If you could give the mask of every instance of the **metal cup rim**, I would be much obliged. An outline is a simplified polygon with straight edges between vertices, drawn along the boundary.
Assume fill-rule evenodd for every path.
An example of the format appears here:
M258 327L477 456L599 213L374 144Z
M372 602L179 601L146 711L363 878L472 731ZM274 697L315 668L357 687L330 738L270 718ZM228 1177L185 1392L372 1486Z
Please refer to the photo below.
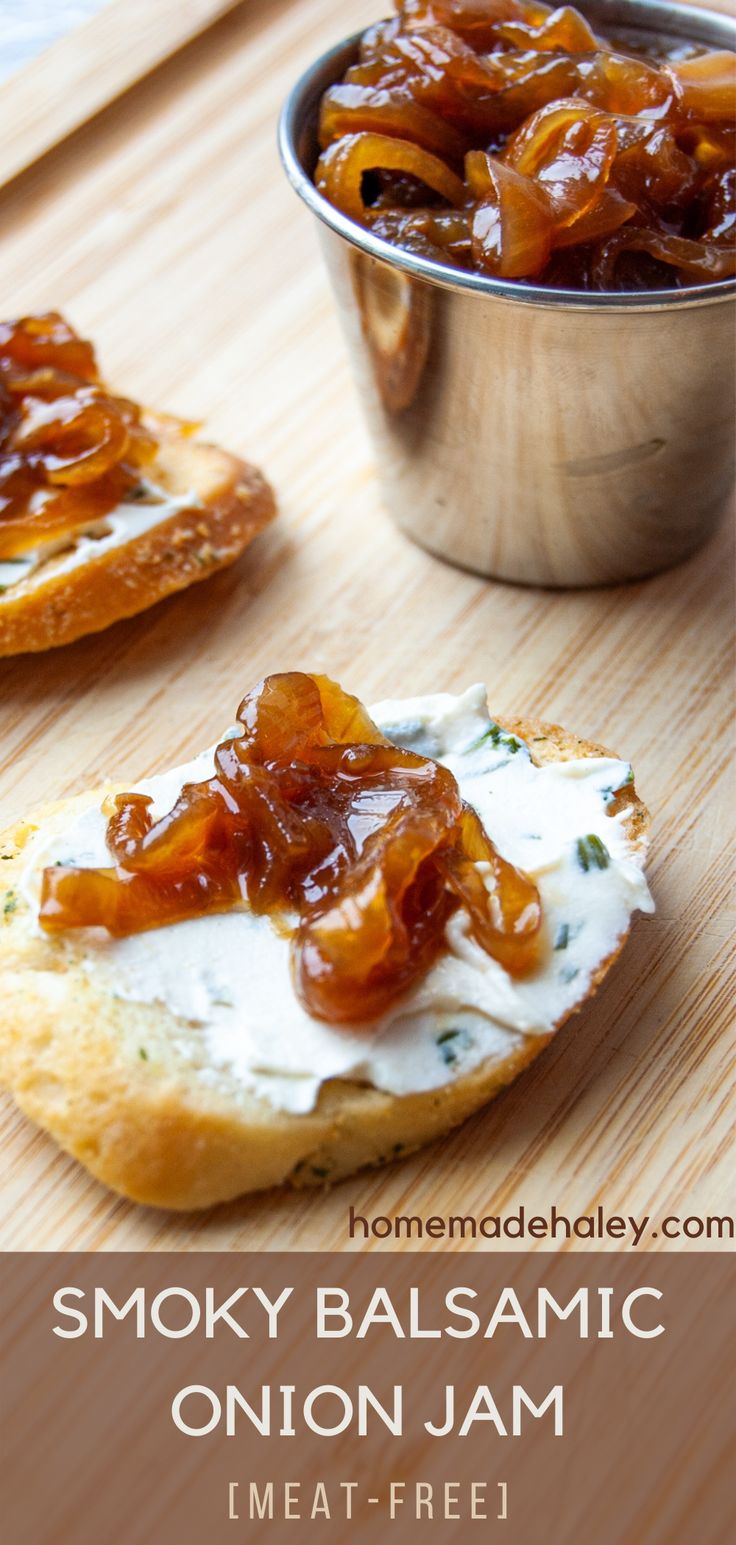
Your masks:
M680 289L622 292L589 292L549 288L520 281L507 281L451 267L393 245L346 217L319 193L309 174L305 171L297 147L300 132L326 86L340 77L346 57L357 49L363 28L329 48L302 73L287 96L279 118L278 143L282 165L292 187L317 218L351 244L379 262L441 288L494 298L505 302L588 312L662 311L721 303L736 298L736 279L721 280ZM697 36L706 22L717 33L722 31L736 49L736 20L723 13L682 3L667 3L665 27L662 5L651 0L626 0L627 26L645 28L648 20L654 30ZM585 8L593 13L618 10L618 0L589 0Z

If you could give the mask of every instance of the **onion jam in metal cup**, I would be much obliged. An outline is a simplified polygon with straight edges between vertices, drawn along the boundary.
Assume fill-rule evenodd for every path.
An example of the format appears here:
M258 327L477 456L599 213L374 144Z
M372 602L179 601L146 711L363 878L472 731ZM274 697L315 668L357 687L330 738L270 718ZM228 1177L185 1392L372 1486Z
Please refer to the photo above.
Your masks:
M322 57L298 81L284 106L280 126L280 153L289 181L318 219L323 248L373 438L385 504L401 529L428 550L458 565L505 580L548 586L588 586L642 578L685 559L711 535L733 484L736 443L736 281L728 278L676 288L608 292L553 288L450 265L382 239L367 225L349 218L319 193L312 179L319 156L317 125L321 97L357 59L361 37L353 36ZM593 26L627 33L633 47L653 36L687 40L710 50L736 49L736 20L696 7L651 0L589 0L583 11Z

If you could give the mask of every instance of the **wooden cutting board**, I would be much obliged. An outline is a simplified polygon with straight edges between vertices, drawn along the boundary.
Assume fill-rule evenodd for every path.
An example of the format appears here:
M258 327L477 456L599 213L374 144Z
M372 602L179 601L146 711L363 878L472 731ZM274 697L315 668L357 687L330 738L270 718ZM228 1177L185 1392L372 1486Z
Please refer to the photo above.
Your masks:
M270 669L327 671L367 701L487 682L494 711L556 720L634 760L639 788L653 812L652 877L658 915L638 922L623 959L597 998L504 1097L446 1141L386 1171L361 1176L329 1192L270 1194L197 1216L176 1217L131 1206L94 1183L4 1101L1 1108L0 1244L6 1248L346 1248L349 1204L362 1214L549 1211L581 1216L601 1203L610 1214L715 1215L734 1209L727 1146L732 1124L733 1042L727 988L729 844L735 798L730 710L731 521L693 562L648 582L587 593L551 593L487 583L436 561L396 533L381 507L372 460L311 223L280 173L275 144L277 109L298 72L329 44L382 13L386 0L256 0L237 6L168 4L171 36L151 38L151 55L111 72L108 107L101 112L98 87L65 118L36 121L49 59L35 63L5 92L3 144L20 121L37 125L4 169L19 175L0 190L2 309L8 315L57 306L98 343L104 370L120 390L206 423L213 438L260 461L278 488L280 519L235 568L138 618L58 652L0 663L0 819L3 825L49 799L71 795L109 776L130 781L182 759L218 737L244 691ZM128 0L119 0L85 29L85 48L115 58L130 16ZM60 65L79 57L66 39Z

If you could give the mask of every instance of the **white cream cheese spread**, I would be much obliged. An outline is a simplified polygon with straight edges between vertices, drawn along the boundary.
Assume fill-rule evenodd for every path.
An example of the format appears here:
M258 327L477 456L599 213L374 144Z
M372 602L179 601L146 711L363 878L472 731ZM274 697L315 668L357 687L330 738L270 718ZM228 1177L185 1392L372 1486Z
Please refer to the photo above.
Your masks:
M400 745L437 759L450 769L502 855L528 873L540 888L547 947L535 973L516 981L471 939L466 913L455 912L447 928L446 949L424 977L379 1020L337 1028L309 1016L292 988L288 941L269 920L246 909L191 920L116 940L97 929L69 936L69 949L82 950L81 965L103 988L132 1003L164 1005L178 1020L177 1050L197 1066L200 1076L215 1083L224 1072L279 1108L296 1113L312 1109L323 1081L347 1077L397 1095L440 1088L487 1060L506 1056L520 1037L545 1035L586 995L597 967L614 951L635 910L654 911L642 868L644 853L632 845L621 814L607 813L615 792L631 778L629 765L610 757L591 757L534 766L527 746L489 720L484 687L474 686L460 696L440 695L380 703L369 711L384 733ZM94 806L63 826L48 827L28 844L24 889L36 912L42 867L60 862L86 866L109 866L105 815ZM152 797L157 817L171 809L184 783L208 778L215 768L211 749L187 765L139 783L135 789Z
M201 507L201 499L192 492L175 496L170 495L148 480L141 480L135 500L121 503L87 530L47 542L17 558L0 560L0 599L23 581L33 578L37 583L61 575L110 550L136 540L146 532L178 512ZM37 508L48 496L41 491L41 500L34 494L31 509Z

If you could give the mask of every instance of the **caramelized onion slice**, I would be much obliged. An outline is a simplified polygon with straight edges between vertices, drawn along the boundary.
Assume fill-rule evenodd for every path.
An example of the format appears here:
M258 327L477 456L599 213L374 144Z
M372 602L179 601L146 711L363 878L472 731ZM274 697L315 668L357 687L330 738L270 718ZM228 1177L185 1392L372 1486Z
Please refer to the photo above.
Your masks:
M534 179L546 195L553 210L557 229L574 224L594 206L606 185L617 149L617 133L614 119L576 98L545 105L535 114L509 139L504 155L504 162L523 175Z
M370 224L371 212L364 202L362 186L365 173L379 169L405 173L419 179L451 205L461 207L465 199L465 190L461 179L440 159L411 142L369 132L346 136L329 146L320 158L315 173L315 183L320 192L346 215L362 224Z
M10 559L77 536L94 527L128 496L138 480L136 474L118 466L95 481L66 489L49 490L43 503L37 504L29 516L28 509L29 499L39 491L23 472L4 474L3 459L0 455L0 559Z
M613 234L638 214L637 206L627 200L613 188L605 188L595 204L571 226L556 228L553 243L555 249L564 249L602 239Z
M594 266L594 280L601 289L616 289L616 268L621 255L626 252L643 252L701 282L725 279L736 275L736 248L719 246L715 241L692 240L656 232L640 227L625 226L604 244Z
M697 190L699 171L694 159L681 149L669 125L653 126L651 132L626 148L616 157L611 176L616 188L626 197L664 209L686 206L692 199Z
M491 47L496 43L498 23L514 20L538 27L555 8L536 0L397 0L396 8L401 16L403 27L419 29L438 24L450 28L479 52Z
M49 366L63 370L84 381L94 383L99 379L92 345L76 335L59 313L50 312L26 317L16 321L0 323L0 366L27 371Z
M437 113L420 103L409 100L397 91L350 83L329 88L323 97L320 112L320 144L324 148L347 134L370 132L409 141L446 160L461 163L468 140Z
M128 497L139 480L139 470L154 458L159 442L134 402L107 393L99 382L92 346L78 337L56 312L0 324L0 556L4 561L35 551L55 550L99 522Z
M561 6L536 25L521 21L507 21L500 23L496 34L507 43L524 50L551 51L561 51L573 54L594 51L597 47L597 40L585 18L573 7Z
M23 451L36 466L42 469L50 484L75 485L95 481L123 459L128 447L129 433L124 417L112 400L98 393L95 387L80 389L76 394L57 398L51 403L32 397L25 398L22 418L13 440L14 447Z
M736 53L723 50L695 56L690 59L673 62L670 68L682 94L682 104L687 114L701 123L716 123L720 121L732 125L736 114Z
M150 799L137 793L117 796L107 829L112 866L98 871L55 866L44 871L40 917L47 932L100 925L116 936L248 904L257 912L269 912L291 931L294 982L307 1011L336 1024L376 1017L417 980L444 947L446 921L459 906L466 908L469 929L480 945L515 976L535 968L539 954L542 916L537 887L499 855L474 812L463 802L455 778L442 764L390 744L375 726L360 702L323 677L289 673L269 677L244 699L239 711L241 733L217 747L213 778L185 786L171 812L155 821Z
M484 152L470 152L466 159L466 178L476 203L472 215L472 249L476 265L497 277L510 279L532 277L543 269L550 256L553 236L552 212L547 198L535 182Z

